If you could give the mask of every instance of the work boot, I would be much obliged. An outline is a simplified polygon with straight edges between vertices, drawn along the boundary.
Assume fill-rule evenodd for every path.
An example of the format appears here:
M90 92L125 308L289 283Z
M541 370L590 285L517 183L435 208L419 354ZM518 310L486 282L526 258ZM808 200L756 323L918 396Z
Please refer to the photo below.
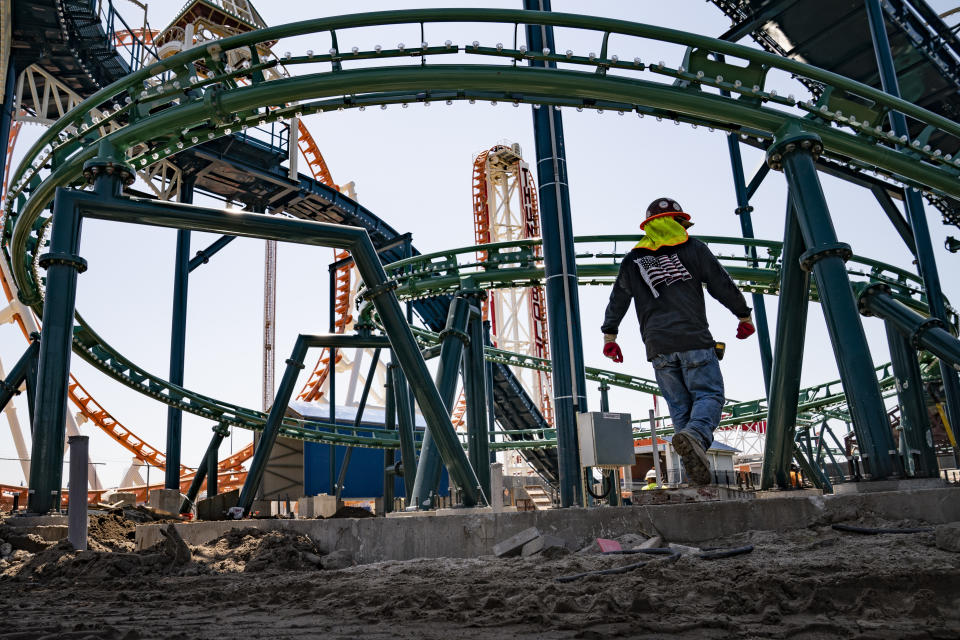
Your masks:
M712 477L707 456L696 435L687 431L680 431L673 436L672 445L680 457L692 484L699 486L710 485Z

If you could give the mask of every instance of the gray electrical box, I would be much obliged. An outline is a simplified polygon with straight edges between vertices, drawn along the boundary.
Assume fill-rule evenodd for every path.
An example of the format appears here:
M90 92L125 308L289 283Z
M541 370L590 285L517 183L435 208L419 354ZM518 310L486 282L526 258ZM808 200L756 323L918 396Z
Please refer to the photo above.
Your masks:
M621 467L635 464L632 427L630 414L603 412L578 413L578 429L581 467Z

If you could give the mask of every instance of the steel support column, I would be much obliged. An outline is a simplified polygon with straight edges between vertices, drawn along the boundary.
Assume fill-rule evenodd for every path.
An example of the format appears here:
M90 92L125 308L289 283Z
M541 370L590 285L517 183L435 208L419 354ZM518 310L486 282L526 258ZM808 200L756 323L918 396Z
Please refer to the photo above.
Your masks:
M369 394L379 361L381 352L381 347L375 349L361 395L354 422L354 431L356 432L360 427ZM347 473L352 455L353 445L347 447L338 476L335 492L335 498L339 503L345 483Z
M728 147L738 207L736 213L739 219L743 238L754 239L751 214L753 208L749 205L738 136L732 133L727 136ZM753 293L752 297L765 389L769 397L770 390L772 361L773 359L769 328L764 298L761 293ZM753 259L752 266L758 267L755 247L750 247L748 253Z
M800 258L803 268L812 270L836 358L866 473L870 479L881 479L899 473L898 460L866 337L858 313L845 263L852 254L850 246L838 241L814 162L823 146L819 138L792 124L777 135L766 156L774 169L782 168L788 183L797 218L807 250Z
M471 307L469 330L470 340L464 354L464 382L467 411L467 430L468 456L485 495L490 496L490 437L486 403L485 371L483 340L482 315L478 307Z
M949 332L945 323L934 317L925 317L894 299L889 286L884 283L874 283L860 290L858 298L858 305L862 314L868 316L876 316L892 324L902 335L910 340L910 345L914 350L921 348L929 351L938 357L944 363L956 370L960 370L960 341Z
M247 213L229 213L219 210L131 198L120 198L121 180L133 181L133 170L117 161L108 142L101 143L101 155L85 165L96 178L95 192L58 191L59 207L54 206L54 230L51 235L53 251L41 259L41 267L50 266L44 315L50 314L52 326L44 326L38 389L42 387L45 395L38 395L38 416L41 409L47 422L46 439L34 440L35 459L43 469L37 477L31 469L31 480L40 478L34 488L48 492L59 485L65 421L73 314L75 309L76 272L84 266L76 255L81 217L87 216L106 220L203 231L346 249L352 253L361 277L369 287L365 294L374 307L389 336L375 340L342 336L299 337L293 361L302 367L300 347L321 346L373 347L390 345L411 386L428 425L434 431L440 453L454 480L462 487L465 507L484 502L477 478L462 447L413 335L367 232L354 227ZM244 490L247 511L253 494L247 490L258 484L278 430L296 378L294 374L283 397L279 391L262 437L264 442L255 453L250 471L259 470L260 477L248 475ZM35 509L50 506L49 494L38 500ZM55 432L59 432L59 444L51 444ZM289 367L284 379L292 376Z
M218 458L219 448L209 447L206 453L207 465L208 472L207 475L207 481L206 498L210 499L218 494L218 485L219 475Z
M946 308L921 195L914 189L904 188L905 210L913 233L918 269L923 280L925 293L931 316L943 322L947 321ZM882 87L885 92L896 97L900 97L899 84L881 7L879 0L864 0ZM951 425L960 425L960 383L957 372L941 359L940 366L948 418ZM906 120L902 113L891 110L889 117L892 128L896 136L909 136ZM960 461L956 448L953 455Z
M937 477L939 471L926 404L922 375L917 358L917 354L907 338L900 334L892 322L886 321L885 326L894 374L896 378L897 395L901 413L900 425L903 444L899 449L905 453L904 464L909 475L917 477Z
M3 95L0 104L0 145L2 145L3 155L6 156L7 146L14 115L14 98L16 94L16 68L12 56L10 57L6 71L6 82L4 87L2 87ZM0 191L2 191L2 186L8 177L5 174L6 165L5 158L0 161Z
M404 505L409 507L412 503L414 485L418 470L412 409L410 405L410 397L405 375L398 365L392 363L388 366L393 370L394 395L399 433L400 449L406 500Z
M560 503L563 508L579 504L582 498L582 482L577 431L577 414L587 411L577 275L562 122L559 107L534 105L533 114L536 153L547 313L553 376L554 415L558 444ZM556 50L552 25L526 25L527 45L530 51ZM550 0L522 0L525 10L551 11ZM556 68L555 62L530 60L530 66Z
M86 262L78 255L81 229L81 217L77 203L68 197L70 191L58 189L54 203L49 252L40 258L40 266L47 268L46 293L48 304L44 304L36 400L37 404L33 425L28 502L28 512L32 514L44 514L59 507L67 411L69 372L78 273L86 270ZM100 178L97 189L112 190L119 196L121 185L118 175Z
M173 295L169 377L170 382L181 386L184 380L189 273L190 269L190 242L191 234L189 230L179 229L177 235ZM167 414L165 488L179 491L182 431L182 409L170 406ZM194 180L193 176L182 176L178 201L185 204L191 204L193 200Z
M295 342L290 358L286 360L286 367L275 398L252 458L246 479L241 491L237 507L241 509L244 517L249 513L266 469L271 451L279 434L280 426L293 393L299 372L305 366L303 362L308 349L308 344L305 336L300 335Z
M767 427L761 476L761 490L771 489L774 485L785 488L789 485L789 469L794 447L795 429L807 316L809 287L809 272L802 269L799 260L805 249L804 241L792 203L788 196L784 234L779 302L776 331L776 342L770 382Z
M206 451L197 469L180 509L180 513L189 513L199 494L199 490L206 479L209 468L213 469L213 476L218 473L218 462L217 457L220 445L229 433L229 428L226 423L219 423L213 426L213 435ZM214 465L210 468L211 460ZM208 496L210 491L208 482Z
M19 387L26 382L28 382L28 373L31 367L34 367L40 351L40 345L39 340L33 339L31 343L9 372L4 380L0 384L0 410L6 407L7 403L19 392ZM38 334L31 334L35 336Z
M384 472L383 479L384 513L393 512L395 476L395 449L384 449ZM384 428L388 431L396 430L396 406L394 398L393 377L393 368L388 366L386 370L385 383L385 407Z
M450 413L454 410L459 367L464 346L469 340L467 332L470 315L470 302L465 296L458 295L450 302L445 330L440 333L441 348L436 376L436 384L442 400ZM429 428L424 433L409 506L428 509L433 507L433 497L437 491L441 476L442 466L440 456Z

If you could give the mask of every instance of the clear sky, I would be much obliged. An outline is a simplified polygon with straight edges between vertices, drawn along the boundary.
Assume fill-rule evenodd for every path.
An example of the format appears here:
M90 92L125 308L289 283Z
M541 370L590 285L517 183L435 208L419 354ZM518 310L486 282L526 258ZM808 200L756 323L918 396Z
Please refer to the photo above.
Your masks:
M358 200L401 232L411 231L418 250L425 252L473 244L471 192L472 157L500 141L519 142L530 165L535 160L530 106L460 104L353 110L306 119L338 184L356 181ZM740 235L725 134L628 116L563 109L575 234L637 233L647 203L660 196L674 197L693 216L698 235ZM77 308L100 334L138 364L166 378L168 368L175 231L91 221L85 223L82 251L91 268L80 277ZM185 385L202 393L258 409L260 404L263 242L239 239L191 275ZM327 267L333 252L281 244L278 265L277 357L278 375L298 333L323 332L327 327ZM910 268L911 257L868 191L821 175L839 238L852 245L856 253ZM553 10L597 14L717 36L730 25L715 5L698 0L666 2L579 2L554 0ZM74 357L74 371L82 383L116 418L156 447L164 447L167 407L118 384ZM623 322L620 341L627 361L617 366L602 358L600 325L609 290L581 287L581 320L587 364L653 377L632 312ZM763 396L763 386L756 337L744 342L735 340L736 319L713 300L707 302L714 335L729 347L723 364L728 396L744 400ZM470 2L291 1L256 4L269 25L328 15L425 6L477 6ZM786 189L782 174L770 174L752 201L755 232L758 238L782 239ZM810 385L839 376L819 307L811 305L802 380ZM118 483L132 456L88 425L81 430L91 436L91 452L107 485ZM428 27L428 42L512 42L512 30L455 24ZM340 34L340 48L420 42L417 26L377 28ZM942 225L939 212L927 210L946 295L960 301L960 285L954 277L958 257L943 250L944 237L957 231ZM679 64L683 49L651 42L613 40L610 51L622 57ZM210 435L210 422L184 413L184 464L197 465ZM26 346L13 325L0 327L0 356L8 369ZM599 50L600 38L558 29L557 48L584 53ZM612 409L645 416L650 398L615 389L611 395ZM889 360L881 321L864 319L871 350L877 363ZM328 37L309 36L278 42L275 52L329 49ZM159 29L180 9L182 2L152 2L149 23ZM771 76L768 88L805 97L804 89L785 76ZM0 482L18 483L23 480L18 463L0 459ZM748 177L763 160L759 151L742 147ZM6 428L0 430L0 458L16 457ZM35 125L25 127L19 150L24 151L40 129ZM216 237L194 233L191 255ZM236 450L248 442L251 434L236 429L232 444ZM484 3L492 7L520 8L519 0ZM772 328L776 319L776 299L767 299ZM589 384L591 407L600 405L595 384ZM25 395L15 399L21 416L26 416Z

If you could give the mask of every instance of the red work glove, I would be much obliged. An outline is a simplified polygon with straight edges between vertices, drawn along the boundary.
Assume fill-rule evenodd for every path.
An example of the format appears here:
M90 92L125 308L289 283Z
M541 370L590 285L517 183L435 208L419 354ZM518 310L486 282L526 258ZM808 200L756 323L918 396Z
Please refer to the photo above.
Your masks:
M737 339L745 339L754 333L755 333L755 328L750 319L741 319L738 326L736 335Z
M613 360L614 362L619 363L623 362L623 357L621 349L616 342L608 342L604 344L603 351L604 356Z

